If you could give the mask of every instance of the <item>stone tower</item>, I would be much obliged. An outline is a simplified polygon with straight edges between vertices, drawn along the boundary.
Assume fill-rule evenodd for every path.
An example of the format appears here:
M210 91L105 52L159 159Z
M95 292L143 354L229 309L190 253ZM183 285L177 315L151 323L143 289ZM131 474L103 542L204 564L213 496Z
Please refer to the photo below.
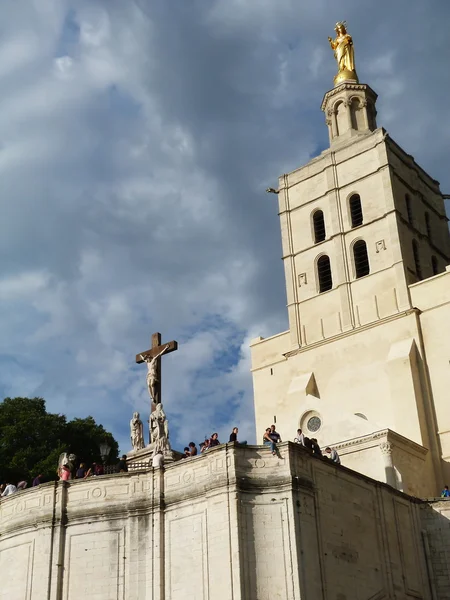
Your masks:
M450 459L450 440L445 437L450 429L450 412L443 392L439 392L443 375L430 361L427 351L442 343L439 327L427 330L419 300L439 319L450 317L450 272L445 270L450 261L450 239L442 194L438 184L376 123L376 94L368 85L346 80L326 93L322 102L331 146L304 166L280 178L278 195L290 330L268 339L259 338L251 342L257 436L275 419L284 439L292 439L298 426L322 444L338 444L345 463L413 494L435 493ZM421 473L423 487L412 481Z

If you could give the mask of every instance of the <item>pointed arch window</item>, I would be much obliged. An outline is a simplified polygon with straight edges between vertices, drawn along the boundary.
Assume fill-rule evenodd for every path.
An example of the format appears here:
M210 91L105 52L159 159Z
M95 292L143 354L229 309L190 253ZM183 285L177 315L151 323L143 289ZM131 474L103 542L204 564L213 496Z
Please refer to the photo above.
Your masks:
M322 210L318 210L314 212L313 217L314 241L316 243L324 241L326 237L326 232L324 219L324 215Z
M319 292L322 293L332 289L333 284L332 281L332 277L330 261L329 257L326 255L322 255L319 259L317 263L317 268L319 284Z
M431 230L430 217L428 212L426 212L425 215L425 220L426 232L430 242L432 241L432 234Z
M412 245L414 261L415 265L415 269L417 277L420 281L423 278L421 268L420 261L418 244L416 240L413 240Z
M406 193L405 198L406 208L408 221L411 225L413 222L412 206L410 196L407 194Z
M350 197L349 204L351 220L351 224L352 228L359 226L363 224L363 217L361 201L359 194L355 194Z
M433 275L437 275L439 271L438 266L438 262L436 256L432 256L431 258Z
M353 247L353 253L355 269L356 279L367 275L370 273L370 267L369 262L366 242L363 240L358 240Z

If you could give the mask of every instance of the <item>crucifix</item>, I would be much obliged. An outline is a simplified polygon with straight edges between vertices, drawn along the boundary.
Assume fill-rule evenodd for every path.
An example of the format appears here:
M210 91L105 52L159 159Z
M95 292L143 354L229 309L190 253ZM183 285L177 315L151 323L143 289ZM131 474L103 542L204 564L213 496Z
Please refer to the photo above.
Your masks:
M166 344L161 344L161 333L153 333L151 339L152 345L151 349L136 355L136 363L146 362L148 370L147 377L147 386L151 401L156 405L161 403L161 355L169 353L178 350L178 345L176 341L172 341Z

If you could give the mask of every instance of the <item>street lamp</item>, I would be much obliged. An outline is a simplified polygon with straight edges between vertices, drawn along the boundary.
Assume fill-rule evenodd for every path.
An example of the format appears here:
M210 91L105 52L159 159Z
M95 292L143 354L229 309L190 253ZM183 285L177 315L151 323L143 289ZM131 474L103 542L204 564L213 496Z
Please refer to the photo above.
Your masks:
M98 445L100 446L99 447L100 453L103 463L104 466L111 450L111 448L107 442L106 441Z

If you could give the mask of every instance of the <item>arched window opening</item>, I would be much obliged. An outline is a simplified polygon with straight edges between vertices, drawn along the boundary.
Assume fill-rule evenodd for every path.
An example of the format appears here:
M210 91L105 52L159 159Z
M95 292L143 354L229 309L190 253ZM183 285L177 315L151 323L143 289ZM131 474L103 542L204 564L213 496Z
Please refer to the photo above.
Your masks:
M411 200L408 194L406 194L405 197L406 208L408 221L411 225L413 221L413 218Z
M430 241L432 241L432 235L430 221L429 213L427 211L425 214L425 222L427 235Z
M419 280L423 279L422 274L420 262L418 244L416 240L413 240L412 245L415 268L416 274Z
M359 278L369 274L370 273L370 269L366 242L363 240L359 240L354 244L353 249L356 278Z
M319 259L317 263L318 276L319 282L319 293L325 292L332 289L332 278L330 260L327 255L322 255Z
M325 227L324 216L323 211L317 210L313 215L314 238L314 242L317 243L324 241L326 237L326 232Z
M351 224L352 228L359 226L363 224L363 216L360 196L357 193L350 197L349 203L351 220Z
M437 275L439 271L438 266L438 262L436 256L432 256L431 260L432 264L432 267L433 275Z

